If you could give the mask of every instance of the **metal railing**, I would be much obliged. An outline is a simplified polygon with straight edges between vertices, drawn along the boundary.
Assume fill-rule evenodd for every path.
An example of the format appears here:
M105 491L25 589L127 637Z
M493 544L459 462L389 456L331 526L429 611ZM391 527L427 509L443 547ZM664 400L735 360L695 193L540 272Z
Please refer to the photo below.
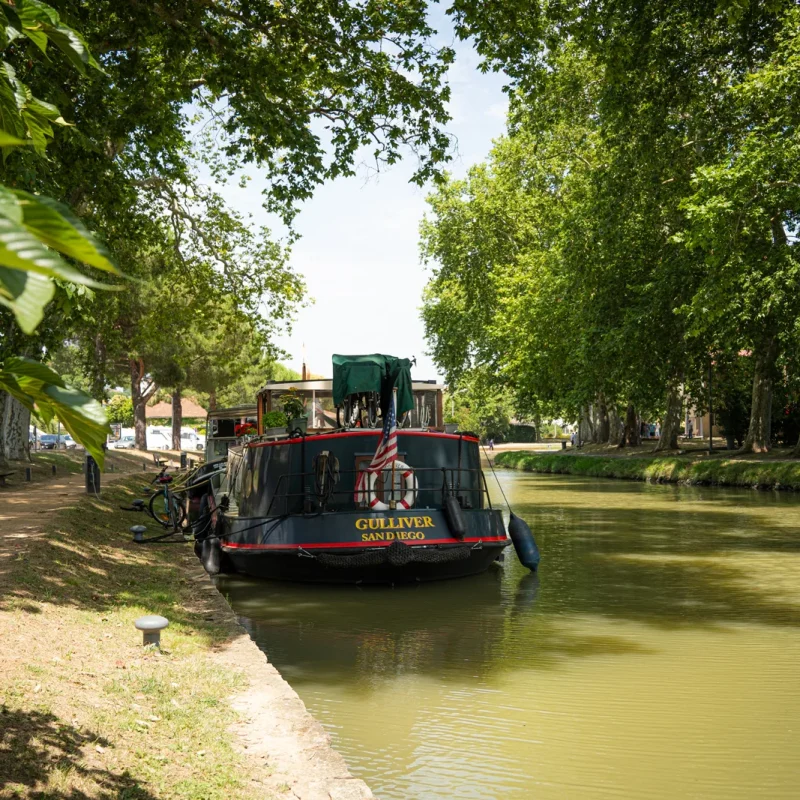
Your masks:
M264 516L275 516L307 513L315 511L368 509L364 502L357 502L355 485L360 474L369 474L369 470L337 470L338 480L331 486L317 486L319 475L315 471L283 473L279 476ZM463 507L492 508L485 475L480 468L429 467L412 469L416 478L412 506L416 506L420 495L429 494L439 497L439 507L443 506L445 497L449 495L455 496ZM393 484L381 486L382 500L392 507L406 495L406 488ZM425 481L420 478L441 476L441 481ZM352 484L348 481L341 487L344 476L352 476ZM382 476L391 475L391 469L382 470ZM260 487L252 486L252 492L258 492ZM249 495L241 501L248 503ZM300 506L291 511L290 506ZM301 488L293 491L298 483ZM326 473L326 482L331 477ZM478 502L474 503L475 494Z

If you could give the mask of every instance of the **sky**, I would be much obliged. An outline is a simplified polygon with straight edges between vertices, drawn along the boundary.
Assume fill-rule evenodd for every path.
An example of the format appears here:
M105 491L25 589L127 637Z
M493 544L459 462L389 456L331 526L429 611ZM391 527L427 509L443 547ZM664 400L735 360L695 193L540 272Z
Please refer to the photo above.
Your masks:
M441 378L427 352L420 312L421 298L430 270L420 263L418 227L426 209L425 197L431 189L408 183L414 169L413 154L408 159L374 176L362 169L357 176L334 180L319 188L314 197L303 205L294 225L301 238L293 245L291 263L295 271L303 275L312 304L300 310L289 334L279 337L278 344L291 355L283 362L300 372L304 355L310 372L330 377L332 353L351 354L381 353L416 358L413 378L423 379ZM448 74L451 89L449 133L457 138L457 152L447 170L457 177L463 176L471 165L487 158L493 140L504 133L507 101L502 91L503 76L478 72L479 58L469 44L455 42L444 15L432 19L441 36L436 43L454 46L457 57ZM264 178L255 173L245 190L232 183L217 187L234 209L251 214L256 225L267 225L278 233L281 227L261 209Z

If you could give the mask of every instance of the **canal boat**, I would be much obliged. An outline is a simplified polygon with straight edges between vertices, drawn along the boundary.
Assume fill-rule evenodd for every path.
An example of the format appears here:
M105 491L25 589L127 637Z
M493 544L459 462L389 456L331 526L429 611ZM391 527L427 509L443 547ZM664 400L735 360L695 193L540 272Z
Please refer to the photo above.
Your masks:
M445 433L442 416L442 386L430 381L412 381L409 360L381 355L333 357L333 379L267 383L257 395L257 433L228 449L226 470L219 487L202 494L194 524L198 553L208 572L231 571L269 579L347 583L399 583L465 576L485 571L510 543L500 510L492 507L481 463L478 437L468 432ZM265 425L279 408L287 412L287 428L280 436Z

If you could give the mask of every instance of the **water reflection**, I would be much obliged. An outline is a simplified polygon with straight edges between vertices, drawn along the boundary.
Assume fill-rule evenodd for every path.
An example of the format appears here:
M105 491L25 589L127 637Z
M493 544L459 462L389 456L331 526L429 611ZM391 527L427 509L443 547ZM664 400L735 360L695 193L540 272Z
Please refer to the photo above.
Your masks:
M502 472L501 479L515 510L531 524L544 555L540 575L530 575L509 552L505 568L460 581L390 589L272 584L231 577L219 581L248 630L327 728L355 771L383 798L459 798L664 797L793 797L800 774L800 748L792 731L800 721L800 690L793 676L800 653L800 498L794 495L663 486Z

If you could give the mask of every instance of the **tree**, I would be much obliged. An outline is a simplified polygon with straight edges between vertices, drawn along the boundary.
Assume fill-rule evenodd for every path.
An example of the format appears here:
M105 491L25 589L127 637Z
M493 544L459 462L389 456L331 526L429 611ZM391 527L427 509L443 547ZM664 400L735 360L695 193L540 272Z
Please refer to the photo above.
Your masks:
M0 302L11 310L23 331L31 334L42 320L44 308L54 294L53 279L102 288L102 284L82 273L58 254L84 262L102 271L117 272L107 253L67 208L46 197L0 185ZM99 405L80 391L67 387L59 376L48 367L29 358L6 355L0 368L3 412L3 457L23 455L27 447L27 415L34 412L46 423L57 414L66 428L102 464L107 421ZM28 0L13 3L1 0L0 5L0 39L5 56L16 49L25 52L34 46L46 55L51 42L80 70L97 66L80 35L62 23L57 13L45 3ZM53 131L52 124L66 124L55 106L36 98L9 63L4 61L0 79L0 144L6 149L30 146L40 157ZM22 409L18 414L6 413L16 405ZM17 46L17 41L33 44Z
M509 136L497 144L487 167L473 170L467 182L440 190L432 199L433 219L423 231L424 252L438 263L427 292L424 315L436 360L447 369L469 370L485 364L500 383L511 386L521 408L559 410L589 420L625 411L629 439L638 414L665 414L661 448L676 446L682 386L695 398L704 398L703 378L714 354L754 351L753 406L746 449L764 449L769 443L770 390L776 366L795 335L795 244L786 233L795 227L797 176L795 122L797 12L792 3L700 3L638 4L618 2L531 4L456 0L451 8L460 36L475 36L486 68L504 69L511 80ZM617 427L598 423L596 432Z
M110 423L118 424L125 427L130 427L133 423L134 414L132 400L128 397L121 394L116 394L111 397L106 407L108 419Z

